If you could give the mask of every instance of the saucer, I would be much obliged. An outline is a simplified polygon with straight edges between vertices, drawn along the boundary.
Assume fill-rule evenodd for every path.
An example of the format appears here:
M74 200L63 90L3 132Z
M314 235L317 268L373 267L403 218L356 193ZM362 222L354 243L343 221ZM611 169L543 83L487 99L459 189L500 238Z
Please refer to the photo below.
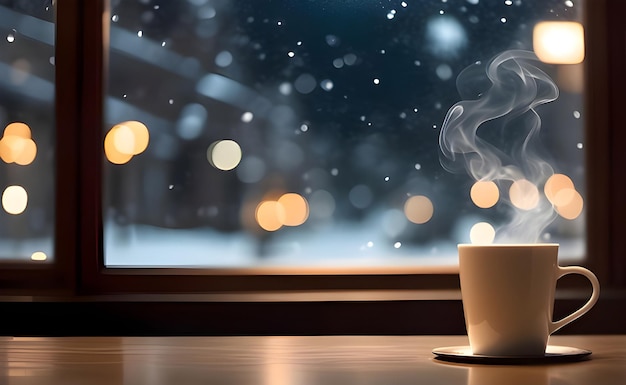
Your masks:
M543 364L580 361L586 359L592 352L587 350L571 347L563 346L547 345L546 352L543 356L502 356L476 355L472 353L470 346L456 346L435 348L432 352L439 360L464 363L503 365Z

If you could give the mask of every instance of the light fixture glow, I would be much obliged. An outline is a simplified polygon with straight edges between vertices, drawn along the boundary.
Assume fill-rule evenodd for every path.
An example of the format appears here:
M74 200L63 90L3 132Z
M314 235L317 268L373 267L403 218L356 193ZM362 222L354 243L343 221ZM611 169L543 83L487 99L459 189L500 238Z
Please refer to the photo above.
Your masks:
M541 22L535 25L533 32L533 48L538 58L543 62L555 64L576 64L581 63L584 59L585 54L584 37L584 30L582 24L575 22L552 21L550 22Z

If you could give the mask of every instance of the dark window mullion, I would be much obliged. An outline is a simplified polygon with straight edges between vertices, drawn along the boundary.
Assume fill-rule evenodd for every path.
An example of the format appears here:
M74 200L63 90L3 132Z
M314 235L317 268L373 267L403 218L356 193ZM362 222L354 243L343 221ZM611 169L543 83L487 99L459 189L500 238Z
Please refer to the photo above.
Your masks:
M80 79L80 112L78 136L79 148L78 180L80 184L78 207L79 207L79 290L85 292L93 291L93 284L101 279L102 261L102 220L101 209L102 171L102 131L104 102L105 45L104 37L109 35L106 30L108 26L106 0L92 0L88 1L75 1L80 6L80 29L79 34L82 38L80 45L81 55L79 67Z

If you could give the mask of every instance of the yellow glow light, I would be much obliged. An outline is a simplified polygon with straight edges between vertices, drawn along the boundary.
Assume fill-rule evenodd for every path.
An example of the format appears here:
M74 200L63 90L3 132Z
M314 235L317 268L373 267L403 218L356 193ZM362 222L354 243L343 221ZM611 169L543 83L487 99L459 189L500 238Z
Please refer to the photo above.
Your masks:
M548 200L554 205L558 206L559 203L554 200L561 190L567 189L571 190L575 190L574 184L571 179L567 176L563 174L553 174L546 182L544 188L544 192ZM560 204L568 203L563 201L563 197L562 195Z
M423 224L429 221L432 217L434 212L434 208L432 202L428 197L419 195L421 196L413 196L408 199L405 203L404 208L404 213L408 220L414 223L419 224Z
M133 155L137 155L143 152L147 147L149 143L149 131L147 127L142 123L138 121L126 121L118 125L128 127L132 132L133 136L133 140L134 146L132 152Z
M4 134L0 141L0 158L7 163L16 163L20 165L27 165L33 162L37 153L37 148L36 143L32 140L30 128L25 123L15 122L5 126Z
M309 208L308 203L305 198L298 194L294 193L288 193L281 196L277 202L284 208L285 217L282 224L286 226L298 226L302 224L307 220L309 213Z
M481 208L488 208L492 207L496 204L499 199L499 191L497 185L492 181L476 181L472 187L470 192L470 196L475 205Z
M133 155L131 154L126 154L119 152L115 144L115 138L117 129L114 127L106 134L104 142L104 149L106 158L110 162L114 164L122 164L126 163L132 159Z
M576 64L581 63L584 59L585 54L584 37L584 30L582 24L575 22L569 22L555 21L553 22L541 22L535 25L533 32L533 47L536 54L541 61L554 64Z
M569 205L576 197L577 193L578 194L576 190L571 188L564 188L560 189L554 197L553 202L554 206L557 208Z
M286 217L284 207L276 201L263 201L256 207L255 216L257 222L261 228L267 231L276 231L282 227Z
M583 207L583 199L581 195L576 191L571 189L563 189L556 195L557 201L563 201L564 203L555 207L558 214L562 217L566 219L571 220L575 219L582 213ZM561 198L561 195L567 196L565 198Z
M31 260L34 261L43 261L47 260L47 256L44 252L38 251L39 252L34 252L31 256Z
M135 145L135 136L132 130L128 126L122 125L115 125L110 132L110 134L113 138L113 144L115 148L119 153L127 155L134 155Z
M532 210L539 204L539 193L537 187L529 181L525 179L521 179L514 182L511 186L509 192L509 196L512 204L518 208L524 210Z
M10 214L17 215L22 213L26 209L28 201L28 195L25 189L22 186L15 185L11 186L8 186L4 191L2 195L2 205L5 211Z
M31 131L29 126L24 123L20 122L15 122L6 126L4 131L4 135L12 135L20 137L26 139L31 139Z
M495 230L492 225L486 222L479 222L472 226L470 233L470 240L472 244L490 244L494 242L495 236Z
M136 121L125 121L125 122L114 125L105 137L104 144L105 156L111 163L118 164L124 164L131 160L133 156L142 153L147 147L149 143L149 132L147 128L143 123Z
M213 143L207 150L207 158L211 165L218 169L225 171L231 170L238 166L242 158L242 152L238 143L232 140L221 140Z
M0 158L7 163L13 163L20 155L24 149L25 145L25 140L21 137L13 135L4 135L0 141Z
M14 160L16 164L23 165L27 165L33 162L36 156L37 152L37 147L35 143L32 139L22 139L22 150Z

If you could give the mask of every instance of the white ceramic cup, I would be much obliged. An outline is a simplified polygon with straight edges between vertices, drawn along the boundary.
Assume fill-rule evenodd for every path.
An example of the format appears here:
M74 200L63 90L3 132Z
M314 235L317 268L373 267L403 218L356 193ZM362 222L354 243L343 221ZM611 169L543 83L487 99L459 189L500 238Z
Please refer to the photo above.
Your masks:
M461 292L466 325L472 353L477 355L498 356L541 356L545 354L549 336L557 330L581 316L591 309L599 297L599 281L591 271L579 266L560 267L557 260L558 244L498 244L484 245L458 244ZM590 280L593 289L590 299L580 308L571 314L556 322L552 321L555 289L557 280L566 274L581 274Z

